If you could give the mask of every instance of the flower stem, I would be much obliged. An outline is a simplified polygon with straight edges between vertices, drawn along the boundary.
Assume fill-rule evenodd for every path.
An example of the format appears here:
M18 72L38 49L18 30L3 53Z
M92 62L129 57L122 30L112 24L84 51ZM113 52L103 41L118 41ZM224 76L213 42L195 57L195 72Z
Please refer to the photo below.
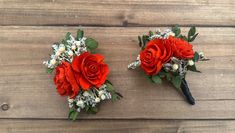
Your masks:
M195 103L195 101L190 91L187 83L184 77L182 80L181 87L181 89L183 93L184 94L186 99L189 104L194 105Z

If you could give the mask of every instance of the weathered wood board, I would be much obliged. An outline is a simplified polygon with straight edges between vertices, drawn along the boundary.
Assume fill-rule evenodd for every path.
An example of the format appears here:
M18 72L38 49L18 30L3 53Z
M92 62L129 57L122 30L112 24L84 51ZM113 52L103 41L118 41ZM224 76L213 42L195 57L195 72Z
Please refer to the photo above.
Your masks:
M106 26L151 26L179 24L184 25L194 25L192 24L211 26L235 26L235 1L231 0L104 0L100 1L76 0L15 0L0 0L0 24L3 25L77 25Z
M100 42L98 52L104 54L107 62L110 66L111 73L109 78L113 83L118 91L122 93L125 97L120 101L113 104L108 102L103 104L100 111L97 115L81 115L80 118L124 118L173 119L218 119L235 118L235 95L234 84L235 74L234 61L235 55L234 51L235 47L232 42L235 36L233 28L198 28L200 35L194 44L195 49L204 51L211 60L207 62L202 62L198 63L198 67L203 73L188 73L187 77L192 91L196 99L197 104L193 106L188 105L176 90L170 85L166 83L159 85L151 84L145 77L142 71L134 70L128 70L126 65L136 58L138 50L137 35L142 34L152 28L124 28L84 27L83 29L87 36L91 36ZM2 34L0 35L1 43L1 51L0 55L1 59L0 80L1 85L0 92L2 101L10 105L10 109L0 114L0 118L67 118L67 109L66 98L59 97L55 89L51 75L45 73L45 68L42 64L43 60L48 59L49 50L52 43L63 37L66 31L75 32L78 27L19 27L12 26L8 27L1 27Z
M152 133L186 133L231 133L235 132L235 44L235 0L99 0L95 1L77 0L0 0L0 123L0 133L42 133L69 132L106 133L110 132L117 133ZM109 77L118 91L123 94L124 98L116 103L106 102L102 103L99 113L95 115L81 114L78 121L72 122L67 120L68 107L66 97L61 97L57 94L52 79L54 75L46 74L42 61L49 58L51 44L61 39L67 31L75 34L78 28L82 28L86 35L96 39L100 43L97 52L105 55L105 59L111 70ZM204 52L211 60L207 62L198 62L197 67L203 73L195 73L189 72L187 76L191 91L196 99L196 106L189 106L178 91L165 81L162 85L151 84L141 71L127 69L127 65L136 58L139 50L137 36L157 28L164 29L176 24L183 26L183 33L187 32L189 26L194 25L198 27L199 36L193 43L195 50ZM1 104L7 104L9 109L3 110Z

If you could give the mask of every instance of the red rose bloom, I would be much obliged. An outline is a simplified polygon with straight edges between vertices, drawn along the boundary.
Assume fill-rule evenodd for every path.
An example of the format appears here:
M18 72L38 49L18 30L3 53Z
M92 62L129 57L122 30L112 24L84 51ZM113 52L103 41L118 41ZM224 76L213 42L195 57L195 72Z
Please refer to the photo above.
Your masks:
M161 69L163 64L167 62L168 62L172 55L171 46L169 43L165 43L162 39L155 39L150 41L145 45L147 45L145 49L140 53L141 67L148 75L154 75L158 73Z
M66 62L62 62L62 64L56 67L56 73L54 78L54 82L57 87L57 89L58 93L62 96L70 96L70 98L73 98L78 94L79 90L80 90L78 85L75 79L70 63Z
M182 39L173 37L170 37L169 39L172 45L172 49L173 53L174 56L180 59L190 59L194 57L194 55L193 46L186 41Z
M102 61L104 61L104 57L102 55L98 54L91 54L88 52L84 52L86 53L83 53L79 56L75 56L72 63L72 67L76 73L75 76L77 81L84 90L88 90L89 89L93 86L97 87L97 88L101 86L106 80L107 76L109 73L108 65L107 65Z

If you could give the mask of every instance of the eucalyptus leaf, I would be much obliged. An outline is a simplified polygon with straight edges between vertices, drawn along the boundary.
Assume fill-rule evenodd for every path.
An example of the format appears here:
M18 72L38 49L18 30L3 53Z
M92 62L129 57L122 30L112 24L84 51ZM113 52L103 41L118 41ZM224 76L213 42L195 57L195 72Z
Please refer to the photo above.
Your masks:
M193 61L196 62L198 62L200 56L199 56L198 52L195 52L194 55Z
M176 37L180 35L181 31L181 30L177 24L175 27L172 27L172 31L174 32Z
M149 31L149 36L153 36L154 35L153 31Z
M90 113L96 114L98 112L98 108L96 107L90 107L88 111Z
M188 66L187 69L194 72L197 72L201 73L201 72L197 70L195 63L193 66Z
M140 36L138 36L139 46L140 47L142 47L142 41Z
M65 39L66 41L70 39L70 37L71 33L69 32L68 31L65 37Z
M195 34L192 38L189 38L189 42L190 42L194 41L197 36L199 33Z
M194 26L192 26L189 31L188 34L188 39L191 35L192 37L196 32L196 27Z
M162 79L157 75L153 75L155 76L152 76L152 80L153 82L158 84L162 83Z
M86 46L89 48L90 48L91 52L92 51L98 47L98 42L95 40L91 38L87 38L85 41Z
M174 88L180 89L181 84L182 80L180 76L176 76L172 78L174 79L171 80L172 84L176 87Z
M81 39L82 37L83 39L84 34L83 30L79 29L77 31L77 40Z
M52 68L47 68L47 73L51 73L50 74L52 73L54 69Z

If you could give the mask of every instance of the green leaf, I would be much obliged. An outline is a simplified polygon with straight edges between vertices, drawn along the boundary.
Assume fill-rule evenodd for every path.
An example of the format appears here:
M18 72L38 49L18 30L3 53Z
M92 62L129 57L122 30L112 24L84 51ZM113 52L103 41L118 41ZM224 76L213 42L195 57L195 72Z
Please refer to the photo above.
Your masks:
M161 71L158 73L158 75L160 78L164 78L165 76L165 72Z
M106 86L108 87L106 87L108 91L112 93L113 92L115 91L113 85L107 82L106 81Z
M149 36L153 36L154 35L153 31L149 31Z
M202 73L196 69L196 65L194 64L193 66L188 66L188 68L187 66L188 70L195 72L197 72Z
M184 39L182 40L188 41L188 38L186 36L180 35L179 38Z
M98 47L98 42L95 40L91 38L87 38L85 41L86 46L92 51Z
M190 42L194 41L197 36L199 33L195 34L191 39L190 37L188 42Z
M111 101L112 99L112 102L114 102L118 100L118 96L115 92L110 94L113 95L110 97L112 97Z
M171 81L172 77L171 73L165 73L166 75L166 79L169 81Z
M199 56L198 52L195 52L193 60L194 62L198 62L200 56Z
M106 85L107 87L106 88L108 92L110 92L112 99L111 98L112 102L118 101L117 100L121 97L123 96L115 92L114 88L112 84L106 81Z
M65 37L66 42L68 40L70 40L70 37L71 33L69 32L68 31Z
M192 37L196 32L196 27L194 26L192 26L189 31L188 33L188 37L189 39L191 35Z
M145 35L143 35L142 37L143 45L142 47L143 49L149 40L149 36Z
M82 37L83 39L84 34L83 30L78 29L77 32L77 40L81 39Z
M73 108L71 108L69 112L69 117L68 115L69 119L72 119L73 121L77 119L79 112L78 112Z
M138 36L139 46L140 47L142 47L142 41L140 36Z
M96 114L98 112L98 108L96 107L89 107L89 108L88 112L94 114Z
M106 80L105 82L110 84L113 85L111 82L112 81Z
M175 88L179 89L181 85L182 80L180 76L176 76L172 78L174 79L171 80L172 84L176 87Z
M172 27L172 31L174 32L176 37L180 35L181 31L181 30L177 24L175 27Z
M152 78L153 82L158 84L162 83L162 79L157 75L156 75L152 76Z
M47 73L51 73L50 74L52 73L54 69L52 68L47 68Z

